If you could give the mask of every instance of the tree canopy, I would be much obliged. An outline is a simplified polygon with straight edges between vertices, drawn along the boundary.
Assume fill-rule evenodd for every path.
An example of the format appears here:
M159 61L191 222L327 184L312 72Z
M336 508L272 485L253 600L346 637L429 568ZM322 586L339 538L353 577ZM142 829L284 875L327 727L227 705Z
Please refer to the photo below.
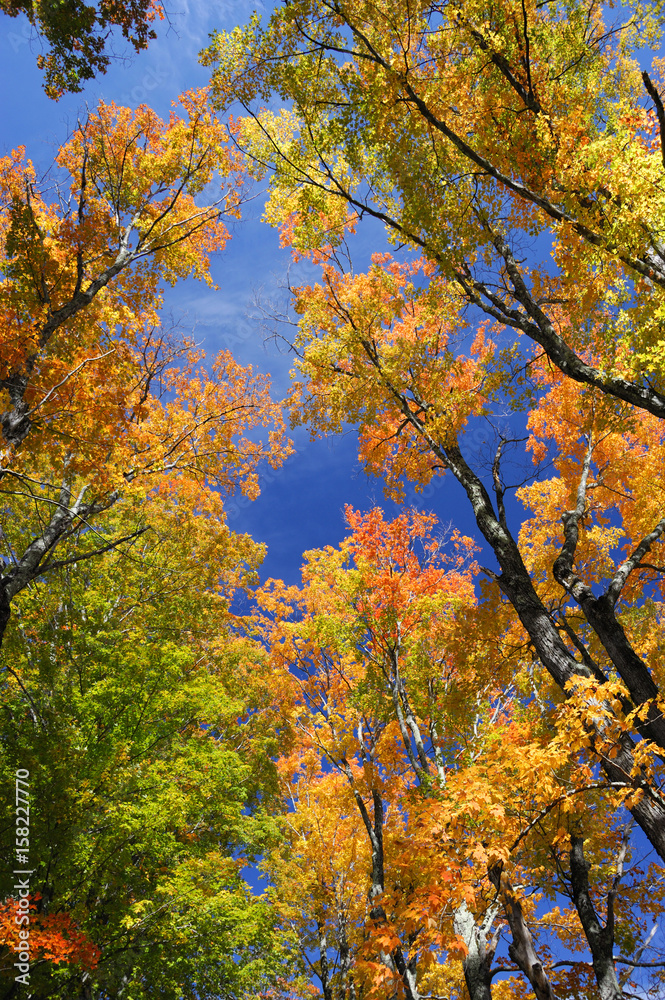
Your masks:
M665 834L663 644L665 509L665 124L661 2L609 5L590 0L472 0L408 3L296 0L212 40L201 59L211 72L210 89L186 92L168 120L102 102L64 143L46 183L20 150L3 160L0 181L4 266L0 297L2 425L2 780L10 787L20 768L35 776L35 855L30 901L32 996L370 1000L614 1000L662 996ZM293 386L286 402L293 425L320 437L354 429L362 465L381 482L397 513L346 507L347 537L305 553L301 584L260 579L261 542L230 530L224 504L236 490L256 498L261 462L281 466L292 448L266 378L225 351L213 360L162 321L163 288L190 276L210 282L209 255L225 246L247 182L266 181L265 217L302 267L292 291ZM19 903L8 880L0 918L5 996L21 995L11 966L22 945L11 922ZM427 488L452 521L405 502ZM14 857L13 799L9 798L3 851ZM267 889L252 892L246 864L257 865ZM474 534L455 522L463 504Z
M101 103L64 144L45 182L21 149L4 159L1 170L3 266L0 312L2 420L2 558L0 632L7 640L2 656L0 776L3 786L3 902L0 911L0 988L4 997L220 997L266 990L288 969L289 942L266 899L245 881L246 866L274 839L275 780L272 762L276 737L261 679L261 650L240 633L229 607L255 579L264 547L227 526L225 499L237 491L257 497L259 462L278 466L289 453L280 406L270 395L268 380L224 351L208 359L188 335L162 322L163 287L191 276L211 283L208 259L229 237L222 215L237 216L242 179L220 122L207 106L205 92L189 92L165 123L147 106L133 111ZM22 900L28 899L30 973L18 980L16 958L25 952ZM27 777L30 791L14 795L17 777Z
M491 564L481 571L483 600L471 614L516 674L503 675L489 654L474 681L499 710L523 670L544 669L532 694L543 725L550 703L562 704L549 749L579 746L574 782L584 774L614 789L662 860L665 856L661 666L663 405L661 351L664 150L661 61L642 72L635 55L640 46L658 44L662 6L631 4L616 13L597 3L494 2L391 5L305 1L215 39L206 53L218 110L243 109L230 126L252 172L270 179L266 218L280 228L283 242L320 269L320 280L296 289L295 385L291 399L293 419L320 434L357 426L360 458L398 501L408 480L420 488L445 475L463 489ZM545 983L518 927L531 893L522 872L489 855L483 861L496 902L466 900L468 915L449 903L451 924L466 941L465 984L472 998L491 996L496 907L507 890L503 921L514 937L508 953L538 997L574 987ZM566 822L567 881L590 952L600 996L623 995L613 964L611 901L604 925L591 914L583 819ZM397 938L379 952L378 982L387 975L410 997L423 989ZM388 244L357 266L354 237L369 217L384 224ZM389 793L368 785L363 800L374 865L376 830L388 808ZM417 737L411 729L409 766L418 773ZM552 768L535 766L545 797ZM456 646L452 658L459 670L468 652ZM581 791L589 824L595 810ZM360 758L371 753L358 734ZM395 928L385 909L382 926ZM275 111L273 94L287 106Z

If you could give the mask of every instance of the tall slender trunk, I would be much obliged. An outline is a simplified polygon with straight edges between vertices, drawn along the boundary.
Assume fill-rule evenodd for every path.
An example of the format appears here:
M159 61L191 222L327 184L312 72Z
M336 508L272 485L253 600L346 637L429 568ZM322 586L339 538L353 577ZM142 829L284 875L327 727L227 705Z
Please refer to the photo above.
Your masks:
M491 1000L491 968L498 941L498 932L491 933L492 924L499 910L498 904L492 905L479 925L467 905L464 901L456 910L454 916L454 930L463 940L467 948L467 954L463 961L464 976L471 1000Z
M588 876L589 864L585 859L583 847L583 838L572 835L570 855L571 879L574 902L591 951L594 971L602 1000L622 1000L623 994L616 972L613 959L614 935L614 917L612 900L608 900L608 910L606 923L603 927L597 915L590 893Z

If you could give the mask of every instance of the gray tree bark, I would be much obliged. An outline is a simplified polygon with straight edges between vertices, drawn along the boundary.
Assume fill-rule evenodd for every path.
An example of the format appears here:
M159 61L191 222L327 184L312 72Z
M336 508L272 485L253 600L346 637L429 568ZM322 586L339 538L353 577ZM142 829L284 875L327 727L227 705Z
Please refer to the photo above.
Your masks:
M591 897L588 877L589 865L584 856L583 837L571 836L570 861L573 899L591 951L594 971L602 1000L622 1000L623 994L616 972L613 959L614 933L614 917L612 900L608 901L607 923L603 927L598 917Z

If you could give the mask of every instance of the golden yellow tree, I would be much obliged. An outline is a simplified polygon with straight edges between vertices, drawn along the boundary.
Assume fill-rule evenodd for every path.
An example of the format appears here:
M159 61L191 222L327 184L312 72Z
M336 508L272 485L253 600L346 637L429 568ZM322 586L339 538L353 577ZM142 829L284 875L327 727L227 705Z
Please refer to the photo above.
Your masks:
M532 0L477 0L409 5L303 0L275 13L265 28L257 23L216 38L206 53L218 107L240 102L246 114L232 125L254 171L272 176L267 214L296 252L321 264L321 282L295 293L300 322L294 416L322 433L351 422L359 428L361 455L397 497L408 479L422 486L445 474L460 484L495 563L487 568L493 605L508 601L524 641L561 690L583 701L591 759L600 762L609 780L626 790L626 803L660 856L665 859L665 801L660 760L665 744L660 657L652 657L648 634L660 633L665 520L662 502L663 337L664 134L659 58L644 76L634 58L638 45L656 43L662 26L663 4L629 3L616 17L595 0L540 4ZM378 254L363 274L353 268L353 232L369 217L381 223L406 260ZM552 481L523 459L511 482L506 454L524 442L532 423L534 454L555 462ZM544 419L550 378L561 398L556 433ZM510 486L521 486L534 515L525 519L510 499ZM289 105L279 112L262 106L275 93Z

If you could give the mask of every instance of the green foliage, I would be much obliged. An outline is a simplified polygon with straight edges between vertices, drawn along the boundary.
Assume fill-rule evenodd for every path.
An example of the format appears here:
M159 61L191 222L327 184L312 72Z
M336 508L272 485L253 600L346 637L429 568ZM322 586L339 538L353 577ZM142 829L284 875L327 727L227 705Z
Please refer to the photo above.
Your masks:
M35 999L121 995L126 998L252 996L279 970L284 955L267 901L253 893L243 878L243 867L276 836L269 809L272 790L271 737L246 676L254 653L247 643L230 635L225 601L215 592L195 590L195 566L183 564L185 541L151 531L126 554L68 566L22 596L4 654L0 772L3 792L2 897L12 896L14 857L14 773L19 767L30 771L32 894L40 894L38 913L51 916L66 912L99 952L95 967L37 959L31 967L30 994ZM5 950L2 963L5 990L13 978L15 956Z
M80 0L1 0L0 10L12 18L24 13L47 47L47 52L38 57L38 66L44 70L46 94L56 100L65 92L81 92L84 82L107 69L111 58L106 51L107 42L113 29L120 28L124 37L137 52L147 47L149 41L157 37L151 26L154 19L162 16L161 5L153 0L131 0L125 3L114 0L103 0L91 7Z

